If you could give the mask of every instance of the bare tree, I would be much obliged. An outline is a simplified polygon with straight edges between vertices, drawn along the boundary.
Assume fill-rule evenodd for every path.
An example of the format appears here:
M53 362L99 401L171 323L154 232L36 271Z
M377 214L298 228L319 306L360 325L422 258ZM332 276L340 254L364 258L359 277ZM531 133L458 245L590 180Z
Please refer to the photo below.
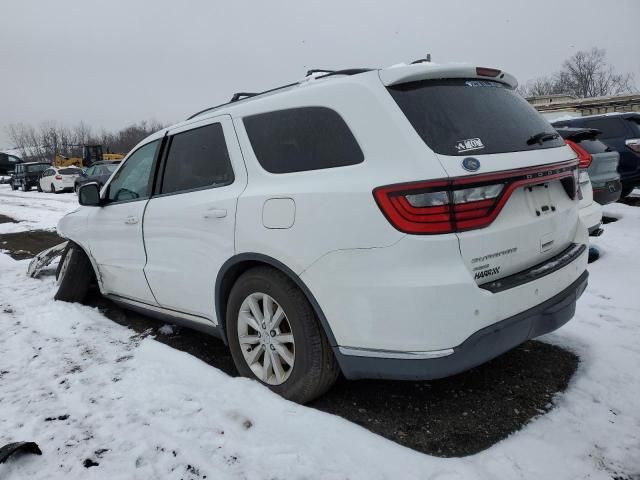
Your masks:
M562 69L553 75L532 80L525 85L520 91L526 96L531 96L555 94L566 94L581 98L629 93L636 90L632 73L616 73L613 67L606 60L606 51L595 47L588 51L579 51L563 62Z
M126 153L143 139L152 133L163 128L163 125L153 119L151 122L144 121L129 126L114 133L103 130L98 134L94 134L90 126L80 121L75 127L70 128L55 122L46 122L37 127L25 124L12 124L6 129L14 146L20 150L22 158L31 160L46 161L52 161L55 155L59 154L69 157L81 157L83 145L102 145L105 153Z

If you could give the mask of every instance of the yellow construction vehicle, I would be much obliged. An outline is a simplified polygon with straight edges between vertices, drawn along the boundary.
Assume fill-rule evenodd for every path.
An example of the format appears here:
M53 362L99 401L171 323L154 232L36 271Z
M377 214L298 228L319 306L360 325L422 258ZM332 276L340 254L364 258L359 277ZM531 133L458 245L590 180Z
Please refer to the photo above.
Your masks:
M94 163L100 161L116 161L121 160L126 156L122 154L110 153L103 154L102 145L82 145L82 157L69 157L56 153L54 157L54 166L59 167L68 167L73 166L81 168L89 167Z

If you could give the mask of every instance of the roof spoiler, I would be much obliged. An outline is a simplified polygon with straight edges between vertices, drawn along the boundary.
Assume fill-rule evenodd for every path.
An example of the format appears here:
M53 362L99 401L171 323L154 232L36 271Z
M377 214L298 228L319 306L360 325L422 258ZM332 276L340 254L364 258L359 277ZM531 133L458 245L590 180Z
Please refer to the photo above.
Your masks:
M390 86L423 80L458 78L472 78L496 81L504 84L512 88L516 88L518 84L516 78L507 73L496 69L472 66L468 64L440 65L425 62L416 64L398 66L385 69L379 71L379 75L382 82L385 86Z

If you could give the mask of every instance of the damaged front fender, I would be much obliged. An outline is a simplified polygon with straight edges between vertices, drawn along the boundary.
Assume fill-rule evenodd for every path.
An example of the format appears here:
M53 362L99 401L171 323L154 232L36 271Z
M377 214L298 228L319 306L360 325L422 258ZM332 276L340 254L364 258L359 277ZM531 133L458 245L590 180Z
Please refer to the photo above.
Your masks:
M43 269L51 263L55 258L60 256L65 250L69 242L66 241L62 243L41 252L32 259L27 270L27 275L32 278L37 278Z

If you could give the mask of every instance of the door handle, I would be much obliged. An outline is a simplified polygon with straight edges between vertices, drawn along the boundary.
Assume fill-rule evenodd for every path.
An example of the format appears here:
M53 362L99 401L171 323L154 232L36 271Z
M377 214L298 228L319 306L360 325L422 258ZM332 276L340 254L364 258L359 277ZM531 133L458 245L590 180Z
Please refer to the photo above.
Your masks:
M125 223L130 225L137 224L139 220L138 217L133 216L129 216L125 219Z
M212 208L208 210L203 214L203 218L207 219L218 218L223 218L227 216L227 210L225 209Z

